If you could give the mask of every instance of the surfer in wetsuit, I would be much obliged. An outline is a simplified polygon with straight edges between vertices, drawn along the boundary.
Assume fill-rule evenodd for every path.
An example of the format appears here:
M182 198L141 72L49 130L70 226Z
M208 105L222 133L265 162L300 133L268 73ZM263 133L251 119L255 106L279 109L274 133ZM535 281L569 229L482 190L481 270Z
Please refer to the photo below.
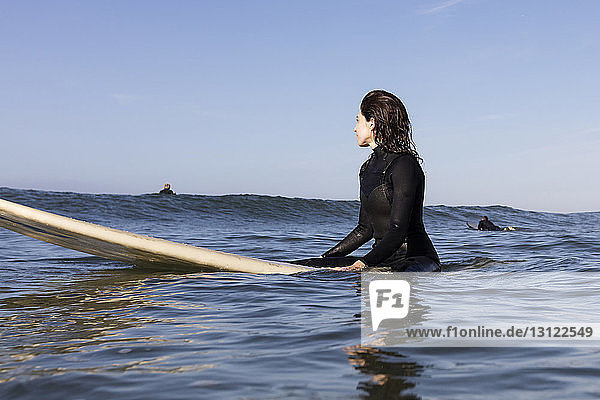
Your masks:
M165 183L164 187L159 193L159 194L170 195L175 195L174 191L170 189L170 185L169 183Z
M489 231L499 231L503 229L499 227L489 220L487 216L483 216L478 225L478 230Z
M515 227L509 226L502 228L497 226L489 220L487 216L483 216L478 225L477 229L483 231L515 231L516 229Z
M359 271L368 267L381 266L388 267L396 271L435 271L440 269L440 259L423 225L423 207L425 184L425 177L420 164L422 160L416 150L412 137L412 129L406 109L400 99L393 94L382 90L373 90L362 99L355 129L359 147L370 147L374 151L360 169L360 211L358 225L340 242L322 255L324 265L330 260L332 265L339 265L339 257L347 261L346 266L338 269L349 271ZM365 256L357 258L345 257L373 238L375 242L371 250Z

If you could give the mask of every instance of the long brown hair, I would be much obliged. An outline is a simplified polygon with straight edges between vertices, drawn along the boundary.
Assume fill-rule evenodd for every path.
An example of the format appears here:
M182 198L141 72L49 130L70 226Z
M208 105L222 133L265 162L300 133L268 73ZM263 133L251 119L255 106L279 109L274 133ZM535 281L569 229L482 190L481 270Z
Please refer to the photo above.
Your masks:
M412 129L408 114L404 105L398 97L391 93L383 90L372 90L363 97L360 107L360 110L368 122L373 118L375 123L375 131L374 138L377 145L381 147L384 151L392 153L407 153L411 154L421 161L422 160L417 151L412 136Z

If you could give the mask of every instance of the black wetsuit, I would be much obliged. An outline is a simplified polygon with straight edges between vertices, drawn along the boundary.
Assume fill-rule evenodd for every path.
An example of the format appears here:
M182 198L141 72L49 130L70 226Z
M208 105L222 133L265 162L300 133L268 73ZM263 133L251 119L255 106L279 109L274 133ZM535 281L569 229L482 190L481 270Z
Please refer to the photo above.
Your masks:
M172 195L176 194L170 189L167 189L166 188L162 189L159 193L160 194Z
M376 146L370 158L362 166L360 172L360 213L357 227L335 246L321 256L329 259L346 256L374 237L375 242L370 252L359 258L368 266L386 266L398 271L430 271L439 269L439 257L425 230L423 222L423 207L425 184L425 177L417 159L409 154L387 153ZM323 260L325 264L329 260Z
M491 221L487 220L480 220L479 224L478 225L478 230L489 231L499 231L503 229L499 227L492 223Z

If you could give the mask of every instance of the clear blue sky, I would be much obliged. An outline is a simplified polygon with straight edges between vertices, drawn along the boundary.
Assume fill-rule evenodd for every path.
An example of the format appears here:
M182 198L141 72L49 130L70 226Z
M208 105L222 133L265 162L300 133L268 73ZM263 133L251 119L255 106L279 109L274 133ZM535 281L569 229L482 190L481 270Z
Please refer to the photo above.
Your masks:
M529 1L441 0L377 2L333 1L97 1L4 1L0 2L0 137L3 153L0 159L0 186L48 190L111 193L140 193L158 191L166 180L180 193L214 194L247 193L338 199L357 199L357 171L370 150L358 148L352 131L360 99L369 90L380 87L396 93L407 105L427 176L426 204L467 205L501 204L526 209L569 212L600 209L600 34L600 1Z

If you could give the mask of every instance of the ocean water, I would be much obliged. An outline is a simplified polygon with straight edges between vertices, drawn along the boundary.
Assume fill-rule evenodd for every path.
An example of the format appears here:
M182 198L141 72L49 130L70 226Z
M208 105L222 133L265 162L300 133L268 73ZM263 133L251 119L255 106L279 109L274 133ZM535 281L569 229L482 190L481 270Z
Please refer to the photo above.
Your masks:
M459 348L382 348L361 346L360 278L354 273L319 271L286 276L217 272L212 273L153 271L72 251L0 229L0 399L147 399L234 398L263 399L295 398L468 399L493 398L600 398L600 349L592 347ZM0 198L67 216L138 233L263 259L288 260L318 256L354 228L358 212L358 202L302 199L251 195L208 196L180 195L173 197L63 193L0 188ZM510 271L600 271L600 213L558 214L518 210L503 206L481 207L430 206L425 209L425 225L442 259L443 271L491 274ZM516 232L479 232L466 229L465 222L475 222L484 214L498 225L519 227Z

